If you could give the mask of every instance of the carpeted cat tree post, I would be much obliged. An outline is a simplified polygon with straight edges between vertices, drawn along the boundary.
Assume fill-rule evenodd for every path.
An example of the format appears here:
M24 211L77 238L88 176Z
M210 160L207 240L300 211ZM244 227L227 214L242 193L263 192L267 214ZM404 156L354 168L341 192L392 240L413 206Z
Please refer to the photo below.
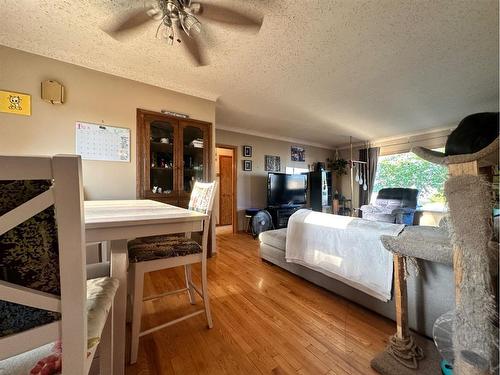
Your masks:
M479 167L498 164L499 147L498 130L498 113L481 113L466 117L448 139L445 154L419 147L411 151L428 161L448 166L449 176L445 186L445 194L449 205L451 242L439 232L440 228L407 227L398 238L382 236L383 245L394 254L394 277L397 324L397 333L392 337L387 350L373 359L372 367L380 373L389 375L404 374L426 374L435 373L436 359L428 357L435 357L435 348L422 349L409 333L406 295L405 264L408 259L419 258L435 261L453 262L455 277L456 305L453 329L453 346L455 355L454 375L483 375L494 373L498 368L498 329L495 325L496 309L491 277L498 269L498 243L491 243L492 188L479 174ZM417 340L428 347L428 342Z
M497 364L498 340L498 329L494 323L496 316L496 308L492 280L492 275L497 272L498 252L498 243L492 243L492 188L479 173L479 168L498 164L499 146L498 131L497 138L485 147L474 153L448 156L423 148L417 148L412 151L417 155L431 162L447 165L449 172L449 177L445 186L445 195L448 200L453 248L453 264L455 276L455 298L456 302L453 342L455 355L454 374L461 375L480 375L493 373Z

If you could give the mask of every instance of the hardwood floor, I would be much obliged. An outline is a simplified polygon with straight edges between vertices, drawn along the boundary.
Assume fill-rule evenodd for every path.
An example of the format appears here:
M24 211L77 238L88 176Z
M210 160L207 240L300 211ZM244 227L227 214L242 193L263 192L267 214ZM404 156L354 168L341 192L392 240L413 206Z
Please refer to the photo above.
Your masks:
M376 374L369 366L370 359L385 347L388 336L395 332L395 324L389 320L368 311L275 266L262 262L258 255L258 241L245 234L226 233L217 236L218 255L209 260L209 287L214 325L212 330L207 329L204 314L141 338L138 361L135 365L127 367L126 375L158 374L324 374ZM201 300L194 306L189 305L187 295L182 294L146 302L144 307L142 323L144 329L179 316L189 310L195 310L201 308ZM183 280L183 274L182 269L154 272L145 277L145 295L181 287ZM199 283L199 271L195 266L194 273L195 282Z

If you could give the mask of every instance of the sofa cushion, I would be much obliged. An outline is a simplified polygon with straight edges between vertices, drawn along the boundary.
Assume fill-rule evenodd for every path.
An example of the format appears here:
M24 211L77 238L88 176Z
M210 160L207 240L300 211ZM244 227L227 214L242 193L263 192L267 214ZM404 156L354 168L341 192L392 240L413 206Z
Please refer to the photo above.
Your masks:
M418 191L417 189L401 188L384 188L379 191L377 195L377 205L379 205L379 201L386 200L390 202L395 203L400 207L409 207L416 208L417 203Z
M363 213L362 218L367 220L394 223L396 218L396 215L384 213L375 213L369 212L367 213L366 214L364 210Z
M262 232L259 236L260 243L261 242L279 249L285 250L286 246L286 240L287 228L281 228L283 229L272 230L264 232Z

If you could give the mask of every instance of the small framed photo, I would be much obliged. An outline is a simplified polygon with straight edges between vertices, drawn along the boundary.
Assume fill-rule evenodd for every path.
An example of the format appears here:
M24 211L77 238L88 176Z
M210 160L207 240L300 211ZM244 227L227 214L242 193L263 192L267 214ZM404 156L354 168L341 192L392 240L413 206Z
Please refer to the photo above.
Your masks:
M243 171L252 171L252 161L250 160L243 160Z
M243 157L252 157L252 146L244 145L243 148Z
M265 167L265 171L272 172L280 172L281 168L280 160L280 156L265 155L265 161L264 159Z
M301 147L293 146L291 146L291 161L295 161L304 162L305 160L305 149Z

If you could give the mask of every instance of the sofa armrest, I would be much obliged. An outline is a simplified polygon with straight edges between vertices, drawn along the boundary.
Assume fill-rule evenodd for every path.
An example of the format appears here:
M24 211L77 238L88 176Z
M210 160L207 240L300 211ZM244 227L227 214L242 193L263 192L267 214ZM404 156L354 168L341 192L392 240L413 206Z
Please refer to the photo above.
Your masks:
M364 213L378 213L382 212L381 208L371 204L369 205L363 205L358 209Z
M392 214L410 214L415 212L415 210L414 208L404 207L400 207L392 210Z

